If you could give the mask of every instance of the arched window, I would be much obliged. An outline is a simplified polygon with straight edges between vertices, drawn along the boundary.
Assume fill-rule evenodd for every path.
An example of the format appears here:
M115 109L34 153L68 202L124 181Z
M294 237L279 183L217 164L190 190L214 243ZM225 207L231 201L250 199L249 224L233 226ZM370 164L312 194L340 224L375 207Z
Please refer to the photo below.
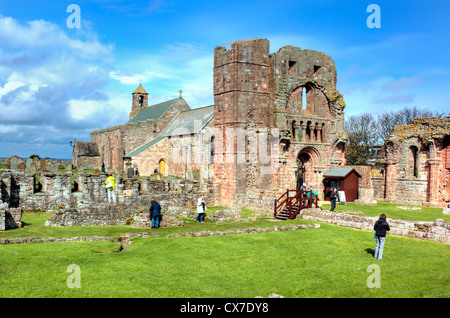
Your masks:
M302 109L305 110L307 109L307 91L305 87L303 87L302 90Z
M294 140L297 139L296 130L295 125L296 127L296 121L294 121L296 120L292 121L292 136Z
M166 163L164 159L161 159L159 162L159 170L158 168L160 174L165 175L166 173Z
M411 173L414 177L418 177L419 168L418 165L418 156L419 152L417 147L416 146L412 146L409 148L410 152L409 158L410 156L409 163Z
M309 142L311 141L311 121L308 121L306 127L306 141Z
M212 136L210 140L210 163L214 163L214 136Z

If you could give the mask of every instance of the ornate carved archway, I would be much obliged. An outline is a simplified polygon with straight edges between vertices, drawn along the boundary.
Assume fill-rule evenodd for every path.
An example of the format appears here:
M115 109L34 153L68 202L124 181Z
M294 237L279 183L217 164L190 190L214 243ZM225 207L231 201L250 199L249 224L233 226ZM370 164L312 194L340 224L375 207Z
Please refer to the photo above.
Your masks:
M298 168L302 168L303 172L303 183L305 183L309 186L313 186L316 190L320 185L320 181L317 177L317 171L315 171L315 167L319 166L320 160L320 154L316 148L312 147L305 147L298 153L297 158L297 164Z

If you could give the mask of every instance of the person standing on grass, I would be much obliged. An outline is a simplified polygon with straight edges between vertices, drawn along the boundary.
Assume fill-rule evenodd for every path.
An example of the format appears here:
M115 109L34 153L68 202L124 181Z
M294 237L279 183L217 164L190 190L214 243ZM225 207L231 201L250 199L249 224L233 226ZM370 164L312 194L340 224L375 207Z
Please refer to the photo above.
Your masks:
M204 197L202 194L198 199L197 206L197 211L198 215L196 219L196 222L199 222L204 223L205 215L206 215L205 210L206 212L206 206L205 202Z
M112 172L110 172L108 177L105 182L105 183L107 190L108 203L111 203L111 198L114 203L117 203L115 192L115 179Z
M376 222L374 226L376 242L375 250L374 254L374 258L378 259L383 260L382 256L383 254L384 247L386 235L386 231L390 231L390 227L388 223L386 221L386 216L385 214L381 214L378 221Z
M330 195L331 206L331 210L329 211L334 211L334 210L336 206L336 200L338 196L337 191L337 190L338 189L334 188Z
M152 228L154 228L158 229L159 227L161 216L161 208L160 204L156 201L155 200L151 200L150 212L150 216L152 223Z

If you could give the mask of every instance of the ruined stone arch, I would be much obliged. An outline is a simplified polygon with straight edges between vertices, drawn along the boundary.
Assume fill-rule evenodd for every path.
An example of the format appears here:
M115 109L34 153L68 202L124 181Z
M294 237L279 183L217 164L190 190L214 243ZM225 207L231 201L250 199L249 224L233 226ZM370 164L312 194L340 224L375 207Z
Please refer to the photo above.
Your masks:
M321 85L321 83L317 81L309 79L297 79L293 81L284 81L285 85L282 85L278 90L276 96L275 105L280 109L286 109L291 95L297 92L302 90L302 88L306 86L312 88L318 89L326 98L328 102L330 113L335 116L342 115L345 107L345 103L341 94L335 89L331 87L327 87L326 85Z
M331 164L333 165L344 166L345 164L345 147L346 143L343 141L339 139L338 139L333 142L333 143L331 147Z
M309 146L300 150L297 156L297 166L305 168L304 178L304 182L308 185L313 185L316 189L320 185L317 174L316 167L320 165L321 160L321 156L318 150L315 147Z

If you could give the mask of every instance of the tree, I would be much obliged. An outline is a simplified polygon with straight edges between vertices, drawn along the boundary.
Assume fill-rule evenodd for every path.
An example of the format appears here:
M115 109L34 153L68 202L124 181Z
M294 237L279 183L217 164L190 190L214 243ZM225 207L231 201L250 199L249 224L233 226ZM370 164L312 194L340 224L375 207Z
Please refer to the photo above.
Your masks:
M360 165L366 163L372 154L371 150L373 146L377 144L378 136L377 123L371 113L364 113L366 114L351 116L345 123L345 129L348 136L348 140L345 152L348 163L354 165Z
M419 108L415 106L407 106L397 111L386 111L378 115L376 120L371 113L366 113L349 117L345 122L345 129L348 136L348 140L345 151L347 162L353 165L359 165L367 163L367 160L371 158L373 149L375 145L383 145L385 140L393 131L396 126L403 125L408 125L413 123L414 119L420 117L435 117L442 118L446 113L434 113L428 110Z
M412 124L415 118L422 117L435 117L442 118L446 113L434 113L428 110L420 109L415 106L409 107L405 106L404 108L395 112L391 111L387 111L378 115L377 120L377 124L379 132L380 144L383 144L385 139L390 135L396 126L403 125L407 125Z
M37 158L37 160L40 160L41 159L39 155L35 154L32 154L32 156L31 154L29 158L33 159Z

